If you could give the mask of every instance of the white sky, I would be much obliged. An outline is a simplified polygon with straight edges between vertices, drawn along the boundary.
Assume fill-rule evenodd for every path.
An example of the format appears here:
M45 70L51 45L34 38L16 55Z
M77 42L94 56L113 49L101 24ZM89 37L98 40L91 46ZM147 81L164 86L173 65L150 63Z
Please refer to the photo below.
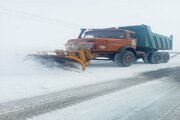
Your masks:
M180 34L179 30L180 22L180 4L179 0L0 0L0 51L6 51L6 50L14 52L17 51L22 51L48 49L57 49L64 46L65 41L71 38L77 37L79 32L79 28L86 27L92 28L93 27L106 27L119 26L141 24L146 24L151 26L153 32L156 32L165 35L169 36L170 34L174 35L174 50L180 50Z

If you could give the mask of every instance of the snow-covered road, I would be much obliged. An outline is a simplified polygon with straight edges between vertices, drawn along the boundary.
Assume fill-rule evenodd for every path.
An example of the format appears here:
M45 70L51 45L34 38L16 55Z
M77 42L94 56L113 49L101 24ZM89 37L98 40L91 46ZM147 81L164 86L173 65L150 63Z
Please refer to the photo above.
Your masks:
M179 104L179 83L179 79L180 67L172 67L170 68L160 69L158 70L147 72L142 73L137 76L134 76L130 78L118 79L99 83L95 83L92 85L88 85L76 88L73 88L62 91L39 96L35 97L18 100L17 101L7 102L0 104L0 118L3 120L23 120L30 117L55 110L60 109L58 111L43 115L33 119L37 120L42 119L53 119L57 120L74 119L80 119L84 120L88 119L92 120L97 119L130 119L133 115L133 119L135 115L138 119L142 118L142 117L138 118L138 113L141 117L141 111L144 112L149 106L152 107L156 102L161 101L165 104L169 104L168 99L173 99L174 103L170 105L162 115L161 111L158 116L157 114L157 118L161 118L163 115L171 113L170 109L178 108ZM144 116L145 117L151 113L147 112ZM159 109L163 109L162 105ZM151 110L150 108L146 111ZM154 112L153 110L149 112Z
M2 64L1 67L2 71L0 70L0 103L26 98L42 95L73 88L79 88L77 87L93 84L105 82L115 80L122 80L125 78L130 78L134 76L137 76L143 72L144 72L170 67L180 66L180 56L176 56L171 59L168 64L145 64L140 61L137 63L129 67L117 67L116 64L110 61L95 61L88 67L86 71L82 72L65 71L61 69L57 68L52 69L44 68L44 66L40 66L33 61L22 61L22 59L15 60L10 58L9 57L8 63L10 59L15 61L9 63ZM18 58L18 56L13 56L9 56L13 58Z
M30 120L87 120L179 120L180 116L180 83L179 78L174 80L171 78L162 78L160 79L151 81L131 87L122 90L106 95L93 99L62 109L39 116L32 119Z

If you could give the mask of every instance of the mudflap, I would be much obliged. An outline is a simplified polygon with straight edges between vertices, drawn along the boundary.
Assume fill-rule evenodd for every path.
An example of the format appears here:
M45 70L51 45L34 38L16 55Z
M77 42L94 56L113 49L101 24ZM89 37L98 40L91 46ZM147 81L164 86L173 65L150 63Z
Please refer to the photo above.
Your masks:
M28 55L28 57L32 58L38 61L42 64L46 66L47 67L56 67L61 68L65 70L70 70L75 69L83 71L84 70L82 66L79 62L75 61L75 60L64 57L62 57L55 55L38 55L34 54L32 55Z

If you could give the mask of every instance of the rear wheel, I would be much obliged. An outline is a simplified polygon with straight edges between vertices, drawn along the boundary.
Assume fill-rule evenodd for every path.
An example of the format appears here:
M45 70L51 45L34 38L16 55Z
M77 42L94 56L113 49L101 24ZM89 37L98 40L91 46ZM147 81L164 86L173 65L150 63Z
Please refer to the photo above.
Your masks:
M161 63L165 63L169 61L169 53L157 52L155 52L151 54L150 55L149 59L150 63L155 64Z
M169 61L170 57L169 53L168 52L164 52L166 53L163 53L162 58L162 63L167 63Z
M150 54L149 58L149 62L152 64L157 64L156 55L157 57L157 52L154 52Z
M163 52L157 52L155 57L156 63L162 63L162 58L163 60L162 53Z
M149 58L149 57L151 53L149 52L150 53L146 53L144 57L142 58L145 64L146 62L147 64L150 63Z
M135 57L134 59L134 55L131 51L125 50L121 52L116 54L114 60L118 65L119 66L127 67L128 66L132 65L132 62L133 64Z

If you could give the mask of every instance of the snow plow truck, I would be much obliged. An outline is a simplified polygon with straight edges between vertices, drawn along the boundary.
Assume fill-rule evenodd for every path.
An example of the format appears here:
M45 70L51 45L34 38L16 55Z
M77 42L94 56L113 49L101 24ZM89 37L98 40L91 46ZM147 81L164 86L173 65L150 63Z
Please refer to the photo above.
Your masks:
M152 32L150 27L147 25L133 25L135 26L130 26L116 27L100 29L82 29L77 39L69 39L65 45L66 50L58 49L60 50L55 50L51 54L47 52L39 52L41 53L30 55L38 59L43 59L50 60L56 62L65 66L68 65L75 67L78 63L84 71L89 64L91 60L93 60L104 57L117 63L117 66L127 67L131 65L139 59L143 59L144 63L152 64L165 63L169 61L170 57L169 53L164 50L172 50L173 42L173 37L172 35L169 37ZM42 63L45 64L47 63Z

